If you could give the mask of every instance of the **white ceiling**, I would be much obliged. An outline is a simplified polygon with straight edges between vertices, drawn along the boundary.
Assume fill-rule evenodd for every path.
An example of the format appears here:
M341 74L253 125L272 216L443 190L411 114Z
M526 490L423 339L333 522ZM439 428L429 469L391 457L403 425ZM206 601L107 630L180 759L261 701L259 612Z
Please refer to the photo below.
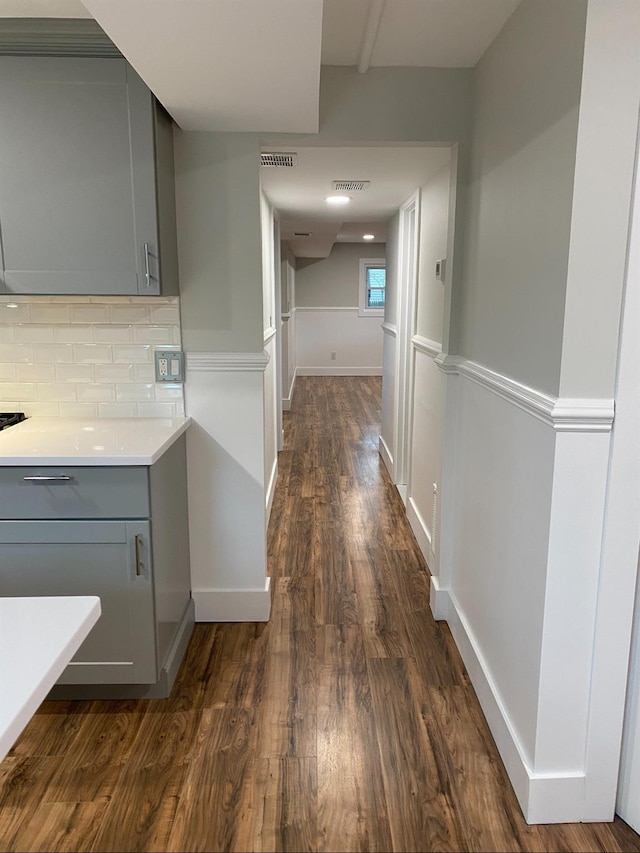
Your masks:
M386 222L414 190L423 184L449 161L451 149L440 147L403 147L320 147L278 148L280 152L297 152L297 165L289 168L262 167L261 171L262 187L279 214L282 238L290 241L294 253L299 257L327 257L334 241L361 241L363 233L373 233L378 243L386 240ZM370 181L367 189L345 193L352 198L349 204L336 210L326 205L325 198L333 192L332 185L335 180ZM293 231L312 231L311 237L295 238Z
M518 4L520 0L391 0L378 4L373 0L324 0L324 10L322 40L322 65L358 65L368 14L374 15L379 7L379 27L371 55L371 66L474 67Z
M357 66L363 74L371 66L474 67L516 7L519 0L209 0L207 0L0 0L0 17L94 17L183 130L238 131L265 133L315 133L319 124L320 63ZM264 189L280 213L283 236L294 230L313 231L313 237L291 241L295 252L301 256L325 257L334 241L361 239L361 233L382 234L382 225L415 187L419 186L444 163L449 153L443 149L413 148L395 149L373 148L298 148L299 165L292 169L262 169ZM328 213L323 200L333 179L370 179L370 188L356 195L347 210Z

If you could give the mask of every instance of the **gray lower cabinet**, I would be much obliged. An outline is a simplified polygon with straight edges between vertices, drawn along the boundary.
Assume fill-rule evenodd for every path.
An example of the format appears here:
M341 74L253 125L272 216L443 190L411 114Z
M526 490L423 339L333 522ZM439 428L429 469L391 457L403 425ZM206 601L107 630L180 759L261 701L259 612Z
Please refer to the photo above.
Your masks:
M70 698L149 696L168 696L191 634L194 618L190 587L186 497L185 439L183 435L152 467L0 468L0 507L4 519L0 521L0 596L48 595L99 595L102 615L61 677L53 694Z
M173 163L172 123L141 79L123 58L27 56L0 56L0 292L22 294L172 295L178 290Z

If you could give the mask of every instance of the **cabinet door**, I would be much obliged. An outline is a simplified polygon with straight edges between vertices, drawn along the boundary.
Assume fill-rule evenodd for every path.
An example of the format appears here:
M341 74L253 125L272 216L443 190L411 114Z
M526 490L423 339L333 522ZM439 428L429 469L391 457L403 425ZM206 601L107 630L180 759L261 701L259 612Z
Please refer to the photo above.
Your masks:
M2 568L0 572L0 596L99 595L103 613L57 683L72 684L98 684L155 683L157 679L155 647L155 626L149 529L149 522L91 521L0 521L0 550L2 554Z
M154 164L153 102L150 92L123 59L62 58L0 56L0 227L2 250L2 279L5 292L72 294L156 294L159 289L159 279Z

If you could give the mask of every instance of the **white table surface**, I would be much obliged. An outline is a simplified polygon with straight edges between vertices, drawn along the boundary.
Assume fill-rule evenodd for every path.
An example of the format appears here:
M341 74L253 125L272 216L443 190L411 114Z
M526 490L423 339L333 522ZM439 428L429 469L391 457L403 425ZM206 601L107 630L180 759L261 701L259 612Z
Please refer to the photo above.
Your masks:
M190 425L191 418L106 418L98 419L29 417L25 421L0 431L0 466L38 465L152 465Z
M0 761L4 758L82 643L101 614L100 599L95 596L53 596L49 597L12 597L0 598Z

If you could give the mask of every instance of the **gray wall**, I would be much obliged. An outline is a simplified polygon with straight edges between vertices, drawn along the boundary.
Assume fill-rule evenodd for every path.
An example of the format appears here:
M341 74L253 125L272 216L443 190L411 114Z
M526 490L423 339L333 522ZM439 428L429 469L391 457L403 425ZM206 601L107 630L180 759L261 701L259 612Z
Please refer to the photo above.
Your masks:
M261 352L263 347L262 300L262 271L259 176L259 141L256 135L177 131L175 135L176 194L183 343L185 350L200 352Z
M298 258L296 264L296 307L358 307L359 297L359 263L361 258L384 258L386 249L384 243L335 243L328 257L319 259Z
M453 335L454 351L544 391L557 394L559 383L579 105L587 3L583 0L523 0L476 68L474 115L465 226L463 274L453 301L457 335Z

